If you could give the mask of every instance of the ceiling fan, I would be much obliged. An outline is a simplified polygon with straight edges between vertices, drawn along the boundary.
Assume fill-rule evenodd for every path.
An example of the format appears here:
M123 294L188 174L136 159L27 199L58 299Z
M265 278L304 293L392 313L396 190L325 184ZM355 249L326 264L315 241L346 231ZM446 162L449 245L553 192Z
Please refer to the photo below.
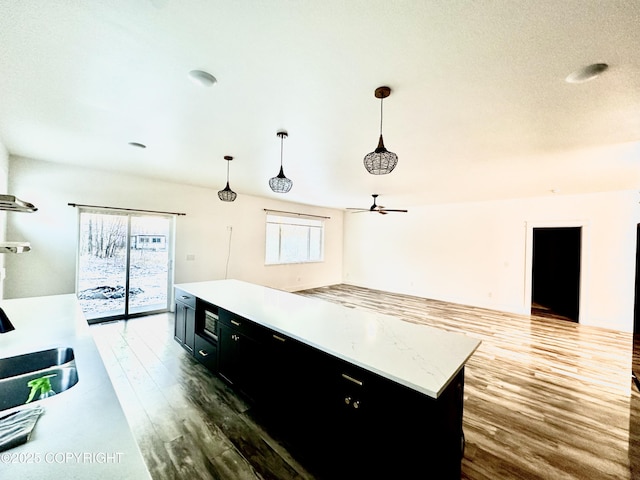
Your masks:
M368 208L347 208L347 210L353 210L352 214L353 213L368 212L376 212L382 214L386 214L389 212L401 212L405 213L409 211L405 209L388 209L383 206L376 205L376 200L379 194L372 194L373 200L373 204Z

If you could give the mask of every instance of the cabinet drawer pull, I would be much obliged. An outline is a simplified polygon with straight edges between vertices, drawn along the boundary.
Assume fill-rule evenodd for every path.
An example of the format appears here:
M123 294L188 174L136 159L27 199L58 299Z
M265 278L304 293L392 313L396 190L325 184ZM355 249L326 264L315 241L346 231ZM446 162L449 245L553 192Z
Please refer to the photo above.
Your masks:
M205 357L209 355L207 352L201 349L200 349L198 353L202 356Z
M190 297L185 295L182 295L181 298L185 300L190 299Z
M352 382L360 386L364 385L363 384L363 382L352 377L348 375L343 373L342 376L343 378Z
M275 334L272 335L273 338L282 342L285 342L286 340L286 339Z
M233 320L231 320L231 323L236 326L240 326L240 322Z

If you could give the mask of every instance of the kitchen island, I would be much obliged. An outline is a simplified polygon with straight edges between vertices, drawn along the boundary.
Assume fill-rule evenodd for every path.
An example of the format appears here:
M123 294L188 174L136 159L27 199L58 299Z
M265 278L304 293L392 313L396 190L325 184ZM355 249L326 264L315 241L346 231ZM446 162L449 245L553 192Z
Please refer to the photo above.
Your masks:
M366 312L315 299L235 280L221 280L176 285L176 339L199 360L253 403L267 417L289 445L330 463L334 478L356 475L378 478L390 475L428 478L432 474L441 479L459 478L464 439L462 430L464 366L481 342L468 336L410 323L387 315Z
M75 294L3 300L1 306L16 329L0 335L0 359L55 348L73 348L78 382L70 388L53 396L30 404L43 406L45 412L39 417L29 441L24 444L0 453L0 477L8 479L39 480L47 478L74 479L88 479L109 478L140 480L151 478L128 424L83 314L80 309ZM20 406L0 411L0 418L24 406Z

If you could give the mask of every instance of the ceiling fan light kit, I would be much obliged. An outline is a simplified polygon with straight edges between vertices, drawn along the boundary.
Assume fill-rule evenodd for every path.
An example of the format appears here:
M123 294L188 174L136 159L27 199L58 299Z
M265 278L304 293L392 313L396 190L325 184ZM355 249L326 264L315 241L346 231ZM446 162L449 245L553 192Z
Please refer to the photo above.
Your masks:
M381 110L380 117L380 132L379 141L376 149L365 156L363 162L366 169L370 174L377 175L381 175L391 173L398 163L398 158L396 154L387 150L384 145L382 132L383 114L383 99L388 97L392 90L386 86L382 86L375 90L375 97L380 99L380 106Z
M281 143L281 153L280 158L281 162L279 174L275 177L272 177L269 181L269 185L272 190L277 193L286 193L290 191L294 182L285 176L283 169L283 141L288 135L287 131L281 130L277 132L277 136L280 137Z
M218 191L218 196L221 201L232 202L236 199L237 195L230 187L229 182L229 164L232 159L233 161L233 156L224 156L224 158L227 162L227 182L225 188L222 190Z
M347 208L347 210L353 210L352 214L353 213L368 212L374 212L382 214L386 214L390 212L395 212L406 213L409 211L405 209L388 209L381 205L377 205L376 200L379 195L377 194L372 194L373 200L373 204L368 208Z

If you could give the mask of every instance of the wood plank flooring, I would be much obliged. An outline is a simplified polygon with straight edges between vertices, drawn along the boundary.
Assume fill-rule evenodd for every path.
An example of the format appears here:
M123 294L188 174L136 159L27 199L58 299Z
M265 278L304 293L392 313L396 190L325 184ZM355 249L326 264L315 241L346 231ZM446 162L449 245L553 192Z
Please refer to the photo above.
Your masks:
M631 380L632 335L582 325L560 319L516 315L343 285L297 292L354 308L391 314L405 321L428 325L473 336L484 342L466 365L464 426L466 445L461 478L471 480L526 479L618 479L623 480L640 479L640 395ZM296 453L233 391L189 356L173 339L173 315L163 314L90 327L153 479L309 479L340 478L339 474L325 476L323 467Z

